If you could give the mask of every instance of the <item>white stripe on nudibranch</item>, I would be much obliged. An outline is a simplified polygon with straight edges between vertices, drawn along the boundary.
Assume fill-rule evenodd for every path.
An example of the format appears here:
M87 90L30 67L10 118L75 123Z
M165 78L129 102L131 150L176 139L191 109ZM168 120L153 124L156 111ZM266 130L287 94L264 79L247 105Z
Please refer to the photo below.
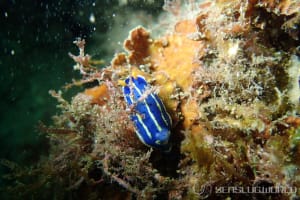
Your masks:
M141 124L145 131L147 135L151 140L152 138L152 136L147 126L143 123L142 119L139 114L136 114L137 118L138 118L138 122ZM132 84L135 90L136 88L137 92L141 95L140 91L138 89L134 83L132 81ZM128 96L130 100L132 103L133 105L134 103L134 101L131 95ZM142 138L141 134L140 134L137 129L136 132L138 132L138 137L141 138ZM133 87L132 89L129 90L132 91ZM144 142L143 142L143 143L147 144ZM142 141L144 141L143 139Z
M144 102L148 112L150 116L150 117L154 123L159 132L162 130L161 126L159 125L156 119L153 115L146 100L142 101ZM138 87L134 84L136 83L133 83L134 87L139 94L141 97L142 95L142 94Z
M138 113L136 116L137 116L139 122L143 127L146 132L146 133L149 137L151 140L152 138L151 134L148 128L143 122L141 117ZM135 132L138 132L138 136L140 137L140 133L137 131Z
M149 130L145 124L143 123L142 119L139 114L136 114L137 118L138 118L138 122L142 125L146 133L151 140L152 138L152 136ZM140 138L143 138L142 137L136 128L136 132L138 132L137 136L138 134L138 136L141 140L142 142L146 144L144 140ZM127 96L128 96L130 100L132 103L133 104L134 104L133 97L132 99L133 94L132 96L130 95L125 95ZM135 88L136 88L135 84L134 87ZM123 93L125 94L125 92Z
M162 107L163 107L162 109L159 103L155 97L155 96L152 95L154 94L150 94L151 96L154 100L161 113L164 113L168 116L170 124L171 122L171 118L169 114L168 114L164 105L162 103ZM163 120L165 122L165 126L166 125L168 126L169 124L167 120L164 116L163 114L161 115Z

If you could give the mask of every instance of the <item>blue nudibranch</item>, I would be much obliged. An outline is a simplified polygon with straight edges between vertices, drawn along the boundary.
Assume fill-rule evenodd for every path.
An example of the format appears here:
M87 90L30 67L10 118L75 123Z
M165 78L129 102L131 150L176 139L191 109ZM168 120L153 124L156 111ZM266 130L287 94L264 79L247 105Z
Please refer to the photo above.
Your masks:
M136 133L141 142L143 142L145 145L159 149L163 151L169 151L170 149L169 143L170 131L172 123L171 117L167 112L165 107L158 95L150 91L150 88L147 82L143 76L136 76L138 77L129 76L125 81L125 86L123 87L123 91L124 97L128 107L134 107L134 112L130 115L130 119L134 122L135 128Z

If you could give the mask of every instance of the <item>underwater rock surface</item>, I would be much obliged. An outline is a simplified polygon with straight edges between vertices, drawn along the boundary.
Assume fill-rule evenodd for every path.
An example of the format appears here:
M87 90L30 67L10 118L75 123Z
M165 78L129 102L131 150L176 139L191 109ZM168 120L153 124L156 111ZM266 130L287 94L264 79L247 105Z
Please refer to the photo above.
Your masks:
M75 67L82 75L82 79L72 83L66 88L78 85L94 85L73 97L72 102L67 102L60 92L50 92L58 101L61 114L53 117L54 123L52 127L40 126L40 130L48 134L51 148L49 157L41 161L35 169L24 170L17 177L25 177L23 183L10 188L10 192L23 191L22 195L27 195L35 191L37 195L51 196L51 192L55 191L56 199L71 197L75 199L175 199L260 198L286 199L300 196L300 150L299 85L300 7L300 3L296 1L282 1L278 3L271 1L237 1L217 0L190 4L189 13L174 12L177 1L167 3L164 8L175 14L174 26L162 37L152 38L150 32L140 26L131 31L128 38L124 43L125 53L116 54L110 65L102 69L97 68L94 60L84 52L85 42L81 40L74 41L80 50L79 55L70 54L76 63ZM129 117L135 110L128 110L123 96L121 82L129 76L142 75L153 86L149 90L156 91L173 120L170 141L172 152L166 153L143 145L136 136L134 124ZM289 190L274 192L252 192L258 188L275 188L279 187Z

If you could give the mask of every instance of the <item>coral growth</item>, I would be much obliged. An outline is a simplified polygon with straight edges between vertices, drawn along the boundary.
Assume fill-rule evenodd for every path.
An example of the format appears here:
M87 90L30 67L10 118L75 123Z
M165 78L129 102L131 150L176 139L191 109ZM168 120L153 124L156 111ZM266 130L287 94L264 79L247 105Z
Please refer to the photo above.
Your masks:
M84 194L86 198L120 198L159 199L188 199L211 198L273 198L282 199L299 196L300 191L258 194L249 192L219 191L221 187L256 188L272 188L281 187L291 189L300 187L300 173L299 168L300 146L299 89L298 81L299 73L299 46L300 4L296 1L238 1L216 0L199 4L191 1L189 18L184 18L179 11L173 10L180 7L178 1L166 1L166 6L176 14L177 21L172 31L157 39L151 37L151 33L141 27L132 30L124 45L127 53L116 54L110 66L100 70L92 67L90 58L81 51L79 56L72 56L84 78L74 85L97 81L98 85L74 96L70 103L64 100L60 94L51 92L59 101L62 114L54 117L54 128L41 127L41 131L48 132L51 143L50 159L41 162L40 173L49 174L51 180L57 182L69 191L68 195ZM144 76L151 85L159 88L159 95L171 116L173 124L170 142L173 147L171 152L167 154L158 150L152 150L142 144L135 135L133 123L129 119L130 113L126 108L119 81L132 74ZM82 45L78 47L84 49Z

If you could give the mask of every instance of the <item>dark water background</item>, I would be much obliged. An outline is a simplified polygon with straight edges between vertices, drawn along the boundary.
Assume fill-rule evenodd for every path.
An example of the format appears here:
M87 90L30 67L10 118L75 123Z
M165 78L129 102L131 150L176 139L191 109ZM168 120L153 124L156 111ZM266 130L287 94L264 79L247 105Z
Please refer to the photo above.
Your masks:
M123 40L128 33L129 24L124 23L121 25L116 23L116 16L122 13L120 18L129 19L133 13L138 13L144 20L145 24L140 24L147 26L151 17L158 15L162 10L163 1L148 3L144 1L128 1L126 5L116 0L111 1L105 0L100 1L58 0L47 1L37 0L12 0L8 1L2 0L0 4L0 48L0 92L1 96L0 105L0 159L7 159L25 166L31 165L37 162L41 155L47 155L47 139L35 130L39 120L51 126L51 116L60 112L56 107L56 101L48 93L49 89L59 90L66 83L71 82L72 78L79 78L78 72L72 70L73 62L67 54L72 51L76 56L78 51L71 41L78 37L86 38L87 43L87 52L95 58L105 59L107 66L111 58L116 51L109 42L114 40L111 35L119 36ZM75 93L84 88L78 88L64 94L69 99ZM1 165L0 170L1 175L8 170ZM122 31L114 34L113 29ZM1 178L0 185L5 184ZM95 22L91 19L95 16Z

